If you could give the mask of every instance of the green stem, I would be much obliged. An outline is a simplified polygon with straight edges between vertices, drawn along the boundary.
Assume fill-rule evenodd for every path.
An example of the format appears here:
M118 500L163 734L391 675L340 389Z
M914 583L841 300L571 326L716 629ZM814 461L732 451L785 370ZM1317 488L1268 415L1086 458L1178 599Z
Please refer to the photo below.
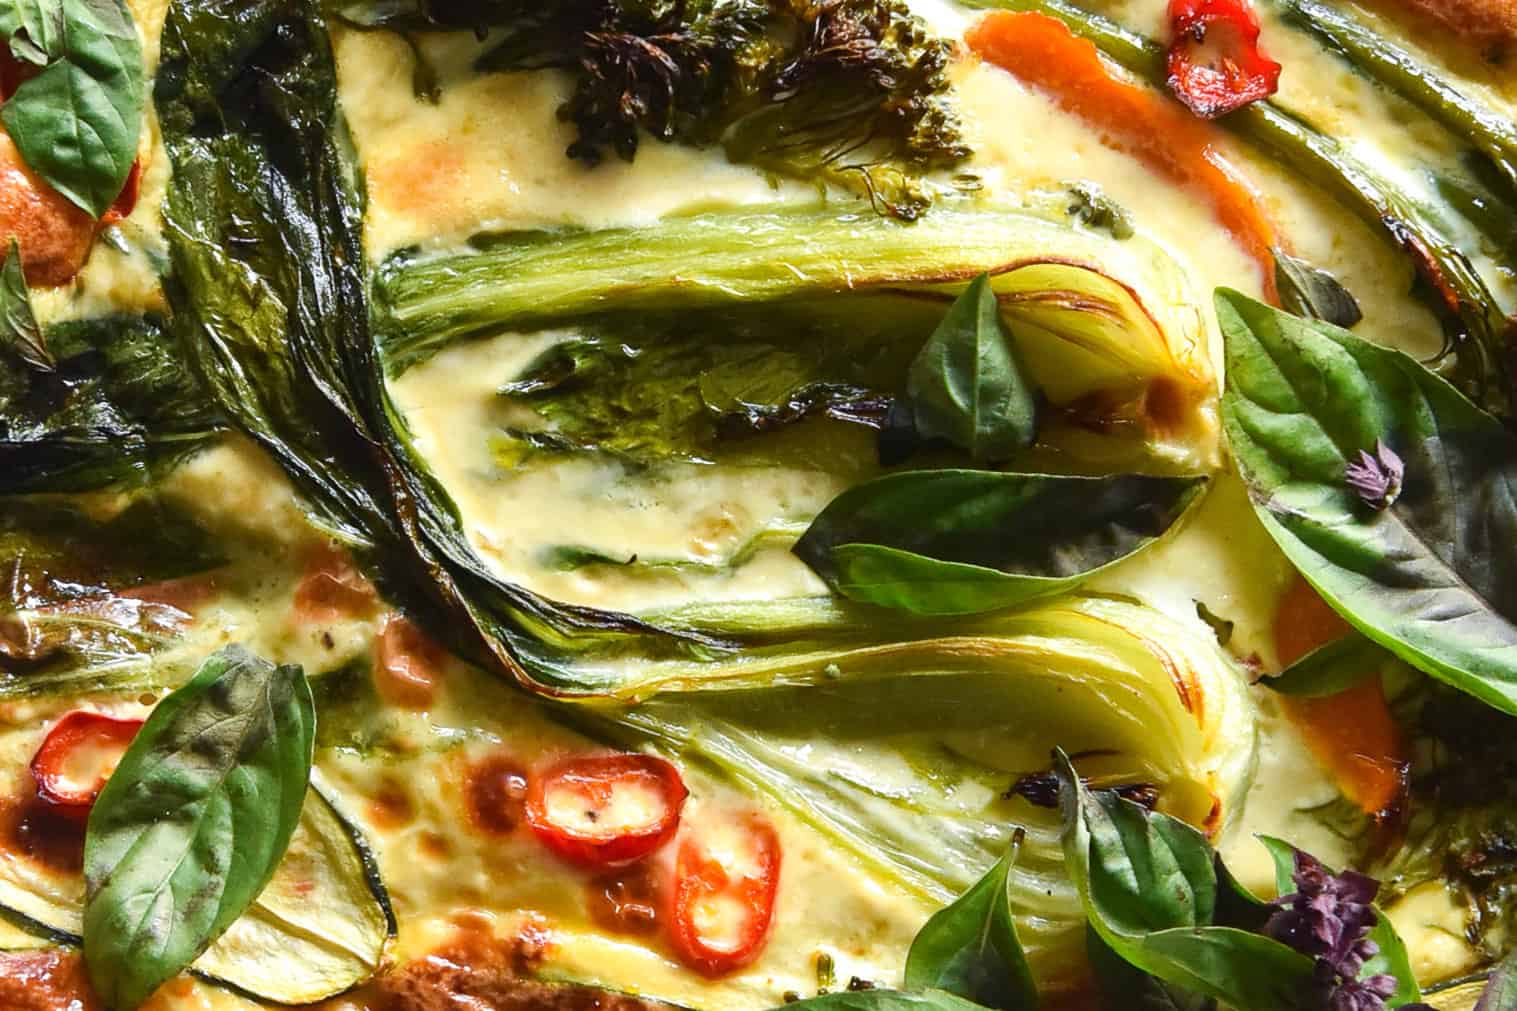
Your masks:
M1428 70L1414 54L1383 37L1348 9L1314 0L1275 0L1290 22L1308 31L1342 54L1353 66L1423 110L1428 115L1487 156L1508 185L1517 193L1517 126Z

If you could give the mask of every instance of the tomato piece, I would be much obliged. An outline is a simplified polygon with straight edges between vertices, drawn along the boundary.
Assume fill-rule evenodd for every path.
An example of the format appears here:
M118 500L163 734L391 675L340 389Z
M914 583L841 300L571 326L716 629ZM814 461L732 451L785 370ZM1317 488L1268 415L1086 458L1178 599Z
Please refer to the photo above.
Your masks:
M307 560L304 574L294 593L294 607L296 619L305 624L328 624L344 619L370 616L377 606L377 595L372 585L357 569L348 553L334 545L326 544L311 552Z
M1282 65L1266 57L1259 48L1260 23L1248 0L1170 0L1168 11L1174 36L1167 53L1168 86L1177 98L1201 118L1213 119L1276 93Z
M621 754L570 758L554 766L531 782L526 803L527 822L548 847L567 860L590 866L603 866L630 862L651 853L674 835L688 792L677 769L665 759L643 754Z
M725 975L753 962L763 950L773 917L779 881L781 849L777 832L769 821L756 814L723 829L685 837L678 852L672 903L671 936L678 955L688 966L709 977Z
M133 719L120 719L78 709L64 716L51 727L32 760L30 768L39 796L60 813L82 820L87 816L101 790L144 721Z
M399 614L391 614L385 620L377 641L374 671L375 689L385 702L398 708L420 711L430 708L434 703L442 682L446 656L444 650L413 622Z

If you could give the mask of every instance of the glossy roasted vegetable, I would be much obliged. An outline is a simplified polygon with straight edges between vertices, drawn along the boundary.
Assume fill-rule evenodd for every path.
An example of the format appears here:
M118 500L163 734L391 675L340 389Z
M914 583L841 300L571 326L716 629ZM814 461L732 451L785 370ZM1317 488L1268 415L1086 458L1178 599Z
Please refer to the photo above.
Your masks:
M382 328L387 368L399 372L453 340L472 335L564 325L597 326L606 315L637 311L682 315L676 333L707 312L732 313L754 332L803 359L828 351L804 340L775 340L812 314L818 328L835 328L845 319L848 336L830 347L874 342L887 349L900 340L913 302L936 307L931 324L906 345L914 355L970 276L986 271L1029 378L1053 404L1089 428L1138 426L1162 454L1199 469L1211 462L1211 367L1190 295L1169 257L1148 243L1073 229L1030 213L944 204L911 226L836 205L705 214L665 221L656 228L510 233L484 240L481 251L451 256L394 256L380 268L378 289L385 313Z
M29 354L22 346L0 341L0 494L79 491L127 483L146 484L154 474L206 444L222 424L218 414L182 358L161 318L113 316L56 324L38 332Z
M304 1004L340 993L372 975L394 930L393 915L373 858L359 829L343 816L320 786L311 789L283 864L255 902L191 967L194 973L280 1004ZM77 868L47 865L42 854L5 853L0 862L0 915L29 928L35 937L75 944L81 942L84 881ZM35 743L36 735L7 731L3 746L7 754ZM33 832L57 832L56 825L34 824Z
M1069 599L994 619L933 621L917 639L871 644L870 628L805 629L776 625L780 648L755 648L733 662L652 669L643 690L662 689L661 697L621 713L575 708L564 717L593 734L626 743L648 742L682 759L707 761L747 789L766 794L859 859L881 881L939 903L968 888L1004 853L1015 827L1027 830L1021 856L1010 872L1012 908L1036 976L1068 985L1084 942L1084 923L1059 850L1057 812L1032 804L1011 787L1047 769L1049 749L1056 744L1081 753L1080 771L1100 785L1148 785L1160 808L1216 834L1237 812L1254 767L1255 715L1242 675L1213 644L1139 604L1091 596ZM897 636L914 631L905 621L891 617Z
M350 24L406 30L469 29L487 41L477 71L515 71L560 68L573 75L576 89L557 114L579 134L566 153L590 166L599 163L608 151L630 162L645 134L667 142L723 146L730 159L796 179L828 181L869 197L878 210L913 221L930 205L935 187L924 176L955 167L969 154L948 95L952 42L933 35L902 0L691 0L564 0L554 3L401 0L397 3L347 3L338 8Z
M1270 99L1246 106L1218 122L1276 158L1279 163L1327 192L1406 254L1420 282L1418 292L1442 321L1451 376L1466 394L1507 418L1517 413L1517 379L1510 360L1517 322L1505 314L1486 283L1452 239L1439 229L1431 215L1404 194L1399 186L1359 161L1335 139L1319 131ZM978 9L1035 11L1057 19L1076 35L1091 41L1109 58L1158 88L1165 86L1164 47L1099 14L1066 0L965 0L966 6Z

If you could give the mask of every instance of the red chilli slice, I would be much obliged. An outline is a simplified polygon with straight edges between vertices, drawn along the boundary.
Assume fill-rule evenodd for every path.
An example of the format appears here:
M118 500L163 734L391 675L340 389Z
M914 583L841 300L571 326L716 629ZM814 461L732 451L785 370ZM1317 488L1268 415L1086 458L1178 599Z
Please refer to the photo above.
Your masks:
M730 846L715 847L709 832L684 838L677 857L671 919L671 936L676 952L686 965L708 977L723 976L753 962L763 950L773 917L779 880L781 849L778 835L770 822L756 814L743 821L739 830L732 833Z
M1260 23L1248 0L1170 0L1168 11L1174 37L1167 54L1168 86L1177 98L1201 118L1213 119L1276 93L1281 65L1265 56L1259 48Z
M80 820L85 819L116 765L143 724L142 720L123 720L88 711L79 710L67 714L52 726L32 760L30 768L39 796L59 813Z
M554 766L532 781L526 802L526 817L535 834L552 850L565 859L587 866L607 866L632 862L650 853L674 836L688 792L677 769L668 761L645 754L619 754L571 758Z

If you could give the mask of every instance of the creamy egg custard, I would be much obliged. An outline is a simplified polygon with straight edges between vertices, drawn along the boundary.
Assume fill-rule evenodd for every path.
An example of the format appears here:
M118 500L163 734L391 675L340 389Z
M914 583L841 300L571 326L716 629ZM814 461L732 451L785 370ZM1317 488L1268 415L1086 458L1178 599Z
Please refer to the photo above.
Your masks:
M1475 667L1400 639L1411 617L1373 618L1380 569L1356 570L1366 606L1287 545L1268 509L1306 478L1270 486L1239 443L1274 429L1250 404L1346 433L1327 351L1278 368L1321 397L1288 407L1244 352L1235 304L1307 318L1346 297L1353 316L1316 324L1446 375L1463 411L1500 413L1517 293L1516 182L1492 145L1517 135L1517 45L1448 39L1426 12L1332 3L1366 39L1385 41L1468 112L1437 116L1426 89L1382 74L1303 1L1243 4L1279 84L1220 118L1200 118L1172 95L1176 3L921 0L890 15L942 48L934 101L952 121L954 154L913 155L908 184L878 164L804 163L745 141L758 111L661 140L649 114L588 157L584 75L612 27L563 60L549 13L404 5L131 0L147 95L125 214L87 217L88 257L65 284L36 278L37 209L0 210L45 359L7 336L0 395L0 1007L127 1008L94 947L138 924L119 980L185 945L185 958L133 1005L169 1011L297 1005L356 1010L665 1004L722 1011L773 1007L828 991L917 990L918 932L1017 846L1003 895L1045 1007L1116 1007L1087 954L1092 889L1068 863L1071 796L1112 797L1131 816L1188 824L1256 903L1282 891L1268 837L1379 880L1378 909L1405 945L1403 983L1436 1007L1465 1007L1478 989L1436 987L1487 970L1508 951L1514 765L1498 635ZM132 757L211 655L298 666L309 698L309 787L266 885L197 942L181 914L187 888L232 895L238 869L104 906L127 873L109 864L112 817L153 762ZM1506 629L1514 616L1494 586L1513 548L1497 485L1480 484L1433 552ZM1352 522L1457 507L1419 496L1428 445L1364 440L1369 478L1343 486ZM253 861L204 826L244 810L209 786L190 865ZM1293 694L1271 682L1310 653L1320 686ZM645 105L676 86L612 61ZM166 851L147 834L119 864L142 873ZM834 86L790 68L784 102ZM0 187L50 186L20 159ZM260 793L249 743L227 766ZM89 405L36 413L42 388ZM1507 444L1494 435L1471 459L1494 466ZM1497 349L1478 373L1480 312ZM163 792L157 822L191 824ZM902 492L925 473L964 483ZM1313 655L1346 632L1361 648Z

